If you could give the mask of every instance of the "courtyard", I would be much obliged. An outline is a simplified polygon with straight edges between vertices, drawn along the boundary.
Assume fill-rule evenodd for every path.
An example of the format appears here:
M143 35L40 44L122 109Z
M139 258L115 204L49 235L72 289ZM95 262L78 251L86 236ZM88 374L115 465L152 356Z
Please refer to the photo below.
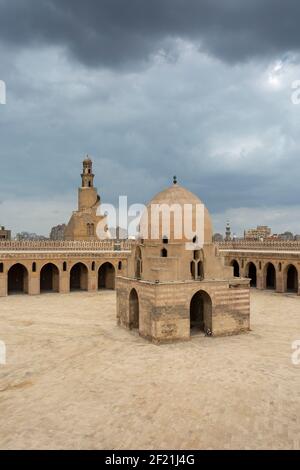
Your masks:
M212 338L196 335L188 342L156 346L139 337L137 333L127 331L116 326L116 297L114 291L102 290L96 293L76 292L69 294L52 293L35 296L17 295L0 298L0 339L7 344L7 365L0 365L0 449L7 449L274 449L300 449L300 366L293 365L291 359L293 341L300 338L300 298L293 294L282 294L251 289L251 332L233 337Z

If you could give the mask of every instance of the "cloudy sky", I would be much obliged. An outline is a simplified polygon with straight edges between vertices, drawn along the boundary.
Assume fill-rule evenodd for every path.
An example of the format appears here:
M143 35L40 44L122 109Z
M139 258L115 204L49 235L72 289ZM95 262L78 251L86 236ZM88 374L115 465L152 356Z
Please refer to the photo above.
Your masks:
M118 195L128 195L129 203L145 203L157 192L169 185L175 173L180 183L196 193L207 205L213 217L215 231L224 232L225 220L230 219L233 231L237 233L257 224L269 224L275 233L290 230L300 234L300 109L293 83L300 79L300 2L294 0L124 0L0 0L0 80L6 81L7 105L0 105L0 150L1 170L0 199L0 223L18 231L24 230L47 234L53 225L67 221L71 211L76 208L82 157L88 153L93 157L98 189L104 202L117 203Z

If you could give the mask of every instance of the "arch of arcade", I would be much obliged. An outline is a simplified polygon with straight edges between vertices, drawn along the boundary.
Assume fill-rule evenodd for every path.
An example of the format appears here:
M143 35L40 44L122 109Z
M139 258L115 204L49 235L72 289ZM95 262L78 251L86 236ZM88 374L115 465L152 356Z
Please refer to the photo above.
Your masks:
M300 242L296 241L252 241L242 240L240 241L234 241L222 242L218 244L219 253L224 257L225 263L229 266L235 266L235 275L251 279L250 285L259 289L271 289L279 293L289 292L293 292L300 295Z
M81 290L94 291L104 288L115 289L115 277L125 272L127 265L127 258L131 251L129 241L116 242L112 241L84 242L28 242L7 241L0 244L0 297L16 293L22 293L34 295L46 292L52 292L67 293L74 290Z

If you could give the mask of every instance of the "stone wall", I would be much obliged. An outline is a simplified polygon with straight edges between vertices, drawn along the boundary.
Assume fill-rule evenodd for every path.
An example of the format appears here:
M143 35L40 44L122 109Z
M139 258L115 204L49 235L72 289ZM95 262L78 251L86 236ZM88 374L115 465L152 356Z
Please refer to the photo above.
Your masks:
M144 281L140 281L119 276L117 280L117 323L126 328L130 328L129 310L129 297L132 289L136 290L139 301L139 334L157 343L166 342L171 342L175 340L190 340L190 306L193 295L200 290L207 293L211 300L212 308L211 329L214 336L236 334L250 329L250 309L249 280L217 281L191 281L171 283L155 283Z

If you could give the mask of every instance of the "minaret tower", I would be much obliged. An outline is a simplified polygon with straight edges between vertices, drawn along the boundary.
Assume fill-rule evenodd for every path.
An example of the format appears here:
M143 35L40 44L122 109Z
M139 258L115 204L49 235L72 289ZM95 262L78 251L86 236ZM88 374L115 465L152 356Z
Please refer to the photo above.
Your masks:
M226 228L225 240L228 241L232 240L231 239L231 230L229 221L227 221Z
M80 211L88 209L97 209L100 203L100 197L97 193L97 188L94 187L94 176L92 166L92 160L87 156L83 161L83 169L81 175L82 184L78 191L78 210Z
M73 212L64 233L64 239L69 240L84 241L102 239L106 239L109 237L109 233L106 229L106 216L100 214L99 208L101 201L100 197L97 193L97 189L94 185L94 176L92 166L92 160L87 156L83 161L83 167L81 175L81 185L78 189L78 210Z
M92 166L92 161L89 157L88 154L87 156L83 161L83 170L81 175L82 181L82 187L86 188L93 187L94 173L93 175Z

